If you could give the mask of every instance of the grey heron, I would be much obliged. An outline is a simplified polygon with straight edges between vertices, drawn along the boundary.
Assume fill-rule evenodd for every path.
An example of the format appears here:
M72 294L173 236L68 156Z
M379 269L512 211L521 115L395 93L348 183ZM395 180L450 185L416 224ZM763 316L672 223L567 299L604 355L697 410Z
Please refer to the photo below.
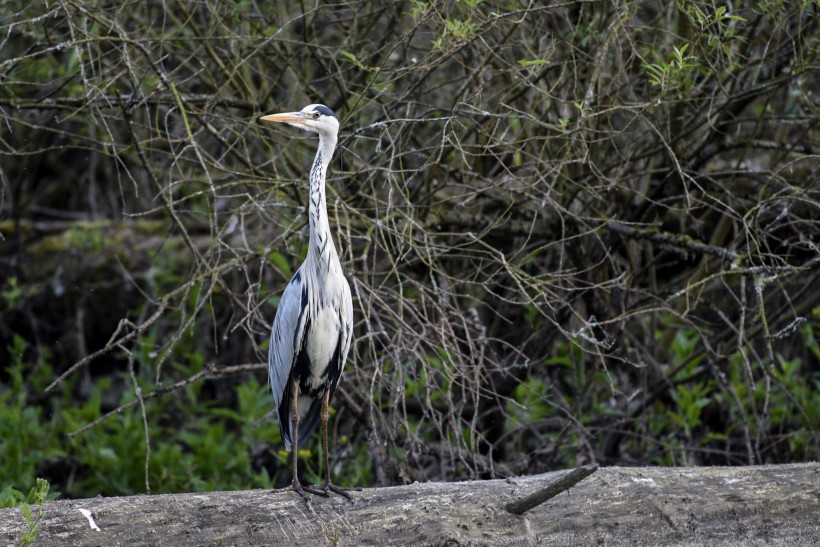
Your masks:
M339 123L332 110L322 104L310 104L300 111L262 116L261 121L283 123L319 134L319 145L309 176L309 246L306 258L285 288L278 306L271 332L268 365L270 384L276 404L281 435L287 450L291 450L293 475L292 488L309 502L306 492L327 496L332 491L354 500L345 490L332 484L330 478L327 423L329 402L339 382L351 344L353 313L350 287L343 274L337 252L332 239L327 215L325 182L327 169L336 146ZM317 421L321 423L325 481L322 489L301 485L298 478L298 448L316 427Z

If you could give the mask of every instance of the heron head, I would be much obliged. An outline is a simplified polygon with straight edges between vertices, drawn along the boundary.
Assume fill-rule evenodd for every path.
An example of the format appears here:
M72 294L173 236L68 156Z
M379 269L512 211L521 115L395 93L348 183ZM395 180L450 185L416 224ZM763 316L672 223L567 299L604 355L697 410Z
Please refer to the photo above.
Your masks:
M284 123L309 131L328 136L337 134L339 126L338 121L333 111L325 105L319 104L312 104L305 107L300 111L267 115L260 118L260 121Z

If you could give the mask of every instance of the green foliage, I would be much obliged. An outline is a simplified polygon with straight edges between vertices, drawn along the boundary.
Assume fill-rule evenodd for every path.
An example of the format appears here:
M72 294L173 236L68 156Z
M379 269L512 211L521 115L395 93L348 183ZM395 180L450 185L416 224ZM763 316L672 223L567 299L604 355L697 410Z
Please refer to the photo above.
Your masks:
M642 65L646 70L648 79L653 86L659 86L662 90L682 88L686 90L691 86L694 76L694 71L703 69L695 57L686 55L690 44L682 44L680 48L672 46L673 52L666 60L655 63L646 63Z
M478 26L475 22L467 20L465 21L454 19L449 19L444 21L447 30L457 42L468 40L474 36L477 30Z
M48 360L43 358L32 365L26 358L27 343L18 335L9 351L15 361L9 368L11 383L8 389L0 390L0 506L14 506L33 497L20 494L32 485L37 474L48 473L52 464L69 465L73 481L61 484L64 494L70 497L92 497L98 495L127 495L145 491L145 470L146 438L139 405L125 409L95 427L75 436L71 433L97 420L110 409L111 395L119 392L114 404L125 405L135 401L126 373L118 373L97 379L83 403L77 404L73 399L77 381L70 378L58 385L57 390L48 400L48 409L26 402L32 387L42 390L53 377ZM247 375L234 389L235 407L220 406L202 397L203 382L188 383L180 393L150 398L145 403L151 449L148 470L151 493L161 493L231 489L270 488L289 477L289 454L282 449L278 425L271 413L273 402L267 384ZM335 463L342 470L342 483L361 484L371 480L367 463L370 457L361 450L356 457ZM307 479L315 483L323 481L318 436L312 449L301 450ZM187 363L173 362L173 368L182 376L193 375L205 366L201 355L192 350L185 353ZM150 332L136 361L150 360L151 337ZM341 434L335 443L335 451L348 451L348 437ZM153 388L149 382L141 383L142 396L149 396ZM253 454L270 462L262 467L252 461Z
M715 4L701 5L697 2L684 2L684 9L686 14L698 30L699 36L705 40L707 50L723 54L727 60L734 59L734 55L732 41L742 40L737 31L736 24L747 22L744 17L729 12L727 5L713 6Z
M32 363L26 359L27 344L18 335L9 351L14 363L7 369L12 382L7 389L0 389L0 478L4 502L21 499L19 492L29 488L37 473L48 472L51 464L69 465L75 480L62 486L69 497L91 497L99 494L126 495L145 490L145 464L146 440L139 405L129 408L82 434L66 438L68 434L100 418L112 393L120 392L115 404L126 404L134 400L125 373L98 378L82 405L72 401L77 382L69 378L57 386L57 392L48 399L48 412L42 406L28 404L28 393L39 392L54 378L46 357ZM278 430L274 420L265 417L273 405L267 387L252 376L236 387L238 412L203 403L199 397L202 383L188 384L181 399L171 395L149 399L146 404L152 450L149 465L149 480L152 492L171 492L228 488L272 487L276 477L271 477L266 469L254 468L249 456L261 443L278 443ZM142 385L143 395L151 394L151 385ZM177 416L173 423L167 423L168 412ZM276 461L283 465L283 459L277 456Z
M443 27L443 32L433 40L431 45L434 50L441 50L460 45L474 38L478 33L481 23L473 18L477 6L481 4L483 0L467 0L460 5L456 4L455 9L448 14L439 13ZM416 2L413 13L416 14L425 12L427 8L424 2Z
M764 374L755 375L751 384L746 372L753 368L760 371L760 365L745 363L741 353L734 354L728 362L728 385L722 386L714 377L705 380L701 337L694 331L679 329L670 348L669 361L660 365L661 370L675 373L663 393L658 394L652 405L643 409L628 405L613 404L616 400L604 375L589 378L586 374L588 355L579 351L577 346L561 343L546 364L545 374L531 376L516 387L514 400L507 404L507 431L521 430L526 439L521 445L522 455L557 442L565 435L562 429L549 425L563 422L565 416L572 416L595 436L594 445L603 447L612 432L607 424L627 422L646 434L626 444L637 459L650 453L652 463L659 465L694 465L704 463L713 447L740 444L745 428L757 429L758 436L773 435L775 443L786 444L783 450L799 459L812 457L812 447L816 447L816 432L820 424L820 372L805 373L808 367L799 359L789 359L779 356L771 380ZM817 348L810 322L802 330L807 344ZM573 454L565 453L558 465L571 466L575 460ZM711 424L704 423L704 411L709 408ZM759 417L765 406L768 411L765 421ZM736 394L742 406L736 407L732 393ZM780 431L789 432L786 438L777 438ZM577 393L584 394L581 400L573 396ZM532 431L544 431L533 437Z
M20 506L24 504L33 504L40 505L46 500L56 499L60 494L53 491L49 492L50 488L50 484L45 479L37 478L34 485L25 493L10 486L7 486L0 491L0 508L11 508Z
M38 478L35 485L30 491L25 500L21 500L19 506L26 521L28 528L24 533L18 545L28 545L35 542L40 523L45 516L44 503L49 497L49 482L43 479ZM37 508L37 513L36 517L33 515L30 503L36 504ZM0 493L0 499L1 501L4 493Z
M34 484L35 473L38 464L51 458L65 457L65 453L58 442L43 442L52 439L53 431L49 422L45 420L42 407L28 403L28 392L31 386L41 389L52 373L51 368L45 360L39 360L31 366L37 373L36 378L26 377L27 367L24 355L29 345L20 337L15 335L12 346L8 348L11 359L11 363L7 370L11 384L5 388L0 383L0 468L4 472L0 479L0 487L11 486L11 479L24 479L18 486L26 488Z
M21 284L15 276L11 276L6 280L5 284L0 291L0 297L2 300L3 311L10 311L16 308L27 299L36 293L37 289L32 286L28 286Z

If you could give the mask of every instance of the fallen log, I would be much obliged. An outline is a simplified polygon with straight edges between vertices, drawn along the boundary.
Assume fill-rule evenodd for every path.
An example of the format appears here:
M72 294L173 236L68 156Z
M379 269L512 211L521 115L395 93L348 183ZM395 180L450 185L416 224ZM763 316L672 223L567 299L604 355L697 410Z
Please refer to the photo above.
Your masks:
M704 468L602 468L566 491L517 515L505 508L564 478L566 471L512 479L447 483L417 483L399 487L369 488L355 493L357 500L354 504L338 496L327 498L315 497L309 506L292 491L257 490L47 501L35 543L42 545L261 545L316 544L350 545L445 544L541 545L594 544L732 544L802 545L820 543L820 463L769 466ZM20 508L0 510L0 540L5 544L17 544L28 528Z

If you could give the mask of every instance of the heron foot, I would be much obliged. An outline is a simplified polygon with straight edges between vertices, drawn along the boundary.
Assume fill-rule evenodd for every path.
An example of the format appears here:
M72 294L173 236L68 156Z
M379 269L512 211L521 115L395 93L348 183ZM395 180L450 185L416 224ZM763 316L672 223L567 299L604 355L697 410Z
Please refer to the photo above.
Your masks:
M356 499L349 493L349 490L361 491L361 488L354 488L346 489L335 485L331 483L326 483L320 487L308 486L303 486L299 481L294 481L291 485L290 489L294 491L302 497L306 504L310 504L311 498L308 494L330 498L330 491L342 496L352 503L356 503Z
M326 497L329 497L329 494L325 491L321 490L308 486L302 486L298 481L294 481L291 485L291 489L301 496L307 505L310 505L311 498L308 494L318 495Z
M335 485L327 481L323 486L324 491L325 495L329 497L331 491L344 497L352 503L356 503L356 499L349 493L349 490L353 490L360 491L360 488L356 488L346 489Z

